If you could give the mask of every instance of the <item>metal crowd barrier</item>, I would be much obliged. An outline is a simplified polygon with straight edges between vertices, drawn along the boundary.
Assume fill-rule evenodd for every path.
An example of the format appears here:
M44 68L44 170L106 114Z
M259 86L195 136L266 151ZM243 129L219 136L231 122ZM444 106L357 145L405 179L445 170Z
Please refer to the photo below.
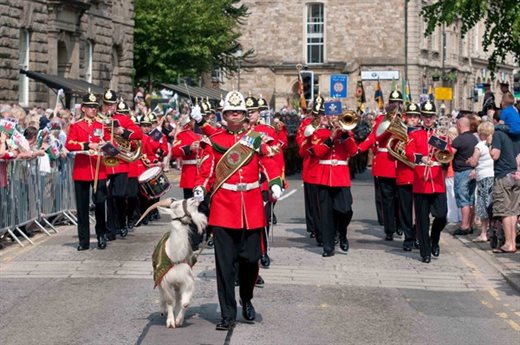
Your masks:
M0 160L0 236L4 236L7 232L20 246L24 246L14 232L25 238L29 243L34 244L21 228L24 226L35 225L48 235L51 235L44 225L50 227L54 232L59 233L54 226L55 222L63 217L76 224L75 218L72 213L75 209L74 185L72 179L72 169L75 157L71 155L52 162L50 169L41 170L38 158L27 160Z

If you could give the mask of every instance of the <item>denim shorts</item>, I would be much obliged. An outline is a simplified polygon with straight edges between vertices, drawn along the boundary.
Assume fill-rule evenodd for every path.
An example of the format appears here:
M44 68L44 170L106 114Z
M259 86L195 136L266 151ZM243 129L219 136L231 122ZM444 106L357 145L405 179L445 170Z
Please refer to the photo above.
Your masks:
M454 190L456 203L458 208L469 206L473 206L475 202L475 198L476 180L474 179L469 180L469 176L472 170L471 169L460 172L455 172L454 181Z

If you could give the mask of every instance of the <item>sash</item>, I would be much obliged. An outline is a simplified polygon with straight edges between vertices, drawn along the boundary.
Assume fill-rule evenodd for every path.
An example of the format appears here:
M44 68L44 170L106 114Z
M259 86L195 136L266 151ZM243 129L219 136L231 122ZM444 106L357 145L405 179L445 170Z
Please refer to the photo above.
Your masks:
M153 278L155 283L154 288L160 285L161 281L171 268L178 264L185 263L192 267L196 264L196 257L192 256L189 260L185 260L177 262L172 262L168 256L166 252L166 242L170 236L170 232L166 232L156 246L152 255L153 274Z
M261 134L252 130L247 133L231 147L226 151L217 164L215 168L215 174L216 178L215 183L215 187L211 195L212 197L218 189L238 170L248 163L251 159L260 143L261 139Z

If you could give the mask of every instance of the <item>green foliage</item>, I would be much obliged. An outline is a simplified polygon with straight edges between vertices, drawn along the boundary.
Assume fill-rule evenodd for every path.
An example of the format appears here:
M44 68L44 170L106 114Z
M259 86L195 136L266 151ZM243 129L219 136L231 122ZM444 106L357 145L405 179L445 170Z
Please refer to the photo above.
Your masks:
M508 54L512 54L516 62L520 65L520 0L438 0L431 4L424 6L420 14L424 19L427 24L425 35L429 35L434 31L436 27L442 24L450 25L457 22L461 24L461 32L463 36L480 21L484 19L485 29L483 36L483 43L484 51L492 50L488 63L488 67L490 71L495 71L498 63L504 63Z
M240 47L238 40L240 36L238 25L243 23L248 15L248 10L246 6L236 4L241 0L135 0L134 55L135 81L149 80L157 82L171 82L181 75L185 76L198 77L201 73L211 71L216 65L232 71L236 68L236 59L233 55ZM244 57L250 56L253 51L246 51Z

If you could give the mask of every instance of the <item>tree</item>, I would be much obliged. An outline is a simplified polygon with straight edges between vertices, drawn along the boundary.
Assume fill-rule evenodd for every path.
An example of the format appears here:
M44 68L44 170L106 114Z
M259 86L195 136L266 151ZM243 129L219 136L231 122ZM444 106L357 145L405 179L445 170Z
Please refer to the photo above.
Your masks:
M520 65L520 0L439 0L434 3L423 7L421 14L427 24L425 35L429 35L434 31L436 27L443 24L450 25L456 22L461 23L461 34L463 36L480 21L484 19L485 29L483 37L483 43L484 51L492 50L491 54L488 61L488 68L493 73L496 69L497 63L504 63L507 55L511 53L516 63Z
M218 66L230 71L236 70L236 59L233 54L240 48L238 41L240 34L238 28L249 14L246 5L236 5L241 0L135 0L134 55L135 81L143 80L159 82L165 82L174 80L179 76L198 77L202 73L211 71L214 67ZM242 56L246 57L251 56L253 50L248 50Z

